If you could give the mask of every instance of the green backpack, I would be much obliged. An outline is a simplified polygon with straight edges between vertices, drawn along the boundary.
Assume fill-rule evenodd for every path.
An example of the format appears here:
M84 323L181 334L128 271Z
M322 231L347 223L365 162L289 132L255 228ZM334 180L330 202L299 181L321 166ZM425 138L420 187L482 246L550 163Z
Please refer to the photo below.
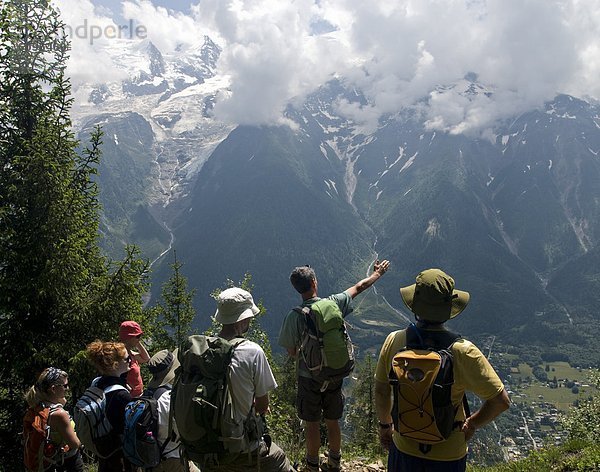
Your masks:
M261 417L257 417L253 407L247 418L242 423L235 420L232 408L232 400L229 384L229 367L235 348L246 340L239 337L230 341L217 337L194 335L181 345L178 354L178 359L180 363L172 389L170 410L176 424L184 456L189 459L203 464L212 457L227 453L235 453L247 451L252 442L260 439L263 433Z
M293 309L305 317L306 328L302 336L299 350L300 354L301 365L309 371L313 379L322 384L321 390L324 391L329 383L345 378L353 371L355 362L352 342L347 332L342 313L336 302L330 299L321 299L308 306L298 307Z

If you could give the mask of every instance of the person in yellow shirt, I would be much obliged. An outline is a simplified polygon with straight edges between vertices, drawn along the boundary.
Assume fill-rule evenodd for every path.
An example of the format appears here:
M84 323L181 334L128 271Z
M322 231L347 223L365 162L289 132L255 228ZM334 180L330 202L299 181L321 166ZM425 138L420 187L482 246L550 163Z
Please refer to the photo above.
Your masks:
M388 472L441 472L452 471L461 472L466 470L467 442L477 430L490 422L509 407L510 400L502 382L486 358L472 342L461 338L452 344L454 382L451 388L451 400L455 410L455 427L446 440L424 448L418 441L401 435L395 428L392 414L393 398L389 375L394 355L407 346L407 329L390 332L381 349L375 375L376 409L379 422L379 435L382 446L388 450ZM403 301L414 314L417 324L410 327L424 338L432 338L449 333L443 324L463 311L470 299L469 292L454 289L454 279L439 269L427 269L416 276L416 283L400 289ZM479 410L467 417L462 401L465 391L471 391L483 400L483 404Z

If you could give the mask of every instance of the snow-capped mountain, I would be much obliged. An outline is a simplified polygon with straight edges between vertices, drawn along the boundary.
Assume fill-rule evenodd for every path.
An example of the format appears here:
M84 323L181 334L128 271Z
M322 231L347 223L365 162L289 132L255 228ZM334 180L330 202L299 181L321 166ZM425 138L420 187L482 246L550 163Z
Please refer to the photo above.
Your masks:
M600 257L600 106L562 94L542 109L530 110L500 124L483 138L445 130L422 113L423 107L449 94L471 101L489 101L497 92L470 74L452 84L436 87L418 104L381 118L376 129L368 129L342 116L340 103L366 104L368 99L341 79L324 84L300 105L288 107L287 115L298 127L236 127L217 122L210 112L218 93L227 93L228 80L215 74L219 49L207 37L201 45L164 56L150 43L140 43L116 54L128 78L108 84L94 84L78 90L79 103L74 112L74 121L84 132L97 123L105 130L104 160L99 177L104 208L103 229L108 250L116 250L124 242L138 243L153 260L171 246L176 248L192 287L198 288L197 305L202 314L213 311L209 293L228 278L239 280L249 270L258 294L273 315L263 321L270 333L277 333L281 315L297 300L286 277L293 266L309 263L316 267L322 293L343 289L360 278L377 255L392 260L393 267L351 320L357 329L354 337L364 347L376 346L393 327L404 326L409 318L398 295L398 286L411 284L420 269L439 266L455 276L458 287L472 292L470 309L453 323L466 335L495 334L510 342L538 343L545 349L568 349L576 355L600 332L596 307L600 301L600 281L596 273ZM163 257L155 264L155 280L164 280L169 273Z
M164 55L149 41L114 40L105 47L124 78L110 83L81 85L75 92L76 102L72 114L74 125L83 140L95 125L101 125L104 132L104 158L99 178L101 189L101 200L105 209L103 221L106 235L105 245L116 250L125 241L135 242L146 249L149 256L155 257L165 250L163 231L168 231L169 215L164 209L185 196L198 171L217 145L229 134L233 127L210 118L216 94L227 91L228 80L214 75L220 49L210 38L205 37L201 43L189 47L179 46L172 54ZM137 231L135 222L140 206L148 211L155 231ZM131 166L136 161L134 176L125 177L128 173L125 169ZM125 156L135 156L128 163Z

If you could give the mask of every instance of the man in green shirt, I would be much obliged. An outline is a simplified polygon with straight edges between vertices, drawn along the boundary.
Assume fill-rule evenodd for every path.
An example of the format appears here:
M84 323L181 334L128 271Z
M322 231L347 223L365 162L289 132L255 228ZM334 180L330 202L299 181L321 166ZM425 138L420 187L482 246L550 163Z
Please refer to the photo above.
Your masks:
M305 420L306 450L306 472L319 472L320 421L323 416L327 430L329 451L326 471L335 472L340 471L341 443L341 433L339 422L343 412L344 398L342 391L342 380L329 383L324 391L320 391L322 385L312 379L310 373L297 361L298 382L297 399L297 409L300 419ZM339 307L343 317L352 312L352 299L375 283L388 269L390 262L386 260L374 262L372 274L341 293L329 296ZM297 359L299 345L306 327L305 316L292 309L285 318L279 337L279 344L287 350L289 355ZM295 267L290 276L290 281L302 298L302 306L308 306L320 299L317 294L318 284L314 270L310 266Z
M394 355L407 345L407 329L391 332L383 344L376 369L375 401L379 425L380 443L389 450L388 463L388 472L436 471L461 472L466 470L467 442L477 430L493 420L498 415L509 408L510 400L502 382L486 358L474 344L464 339L458 339L452 346L454 384L451 388L451 400L456 412L454 420L457 426L445 441L432 445L425 453L416 440L403 436L395 430L392 415L392 390L388 377ZM417 322L415 328L424 339L440 337L440 331L447 331L443 323L462 312L470 299L469 292L454 289L454 279L439 269L428 269L417 275L415 284L400 289L403 301L414 314ZM473 392L483 400L483 406L467 418L461 401L466 390Z

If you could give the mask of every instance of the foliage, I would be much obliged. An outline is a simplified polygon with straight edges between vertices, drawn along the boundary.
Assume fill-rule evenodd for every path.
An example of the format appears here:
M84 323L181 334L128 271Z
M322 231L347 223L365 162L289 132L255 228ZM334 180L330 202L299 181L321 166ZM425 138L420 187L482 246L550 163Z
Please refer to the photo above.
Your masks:
M155 350L166 349L173 350L178 346L190 335L192 330L191 326L196 313L192 303L196 291L187 289L187 280L181 273L182 264L178 259L174 250L174 261L171 265L172 275L164 284L162 288L162 301L152 308L153 318L158 320L152 336L152 345Z
M107 340L116 339L119 325L126 320L134 320L140 323L145 333L151 333L154 323L153 312L142 311L142 300L148 289L149 262L140 258L139 249L134 246L126 246L124 259L116 261L104 260L104 273L95 279L93 292L87 300L89 315L85 332L77 340L71 351L72 355L68 361L68 369L71 374L69 381L72 393L75 398L82 393L96 374L89 366L85 354L85 346L90 342L96 339Z
M561 446L545 448L533 452L526 458L518 461L510 462L489 467L483 467L471 466L466 469L471 472L525 472L558 471L571 472L569 471L592 472L599 470L600 466L600 445L597 443L592 443L580 440L572 440Z
M0 358L6 360L0 366L0 462L10 470L18 470L21 459L16 442L24 410L23 393L43 368L53 365L66 370L75 369L70 381L77 391L77 381L86 382L78 376L85 368L80 352L86 343L96 338L115 338L119 321L128 318L143 320L141 297L147 290L145 278L148 267L135 248L127 248L125 260L116 263L106 260L98 249L98 190L94 180L101 155L102 131L97 128L92 131L89 146L77 154L78 144L72 132L69 113L72 102L69 80L65 75L69 46L59 14L47 0L14 0L0 2Z
M64 368L88 330L90 313L86 302L95 284L95 278L104 272L103 260L97 247L97 189L92 180L99 157L100 131L95 132L89 149L80 157L75 151L77 143L73 136L68 112L71 104L69 80L64 76L69 45L57 12L45 1L16 1L0 3L0 167L0 358L12 360L0 366L0 410L4 412L0 420L3 447L0 461L10 465L14 452L15 433L23 412L22 393L44 366L55 365Z
M579 399L577 407L571 410L562 420L564 428L568 431L571 438L588 441L598 444L600 444L600 394L597 393L589 399ZM594 371L591 375L591 382L600 388L600 371Z
M539 366L535 366L532 371L534 376L540 381L544 382L548 380L548 376L546 372L543 368Z
M371 354L367 354L362 361L358 363L357 368L353 376L354 384L352 391L352 397L346 409L346 414L345 423L350 432L350 437L348 443L348 448L352 448L353 452L370 457L377 457L381 455L382 451L379 444L377 418L375 408L375 381L374 377L376 362Z
M291 462L300 462L304 457L304 430L302 421L297 417L296 410L297 378L295 359L285 355L276 357L272 365L277 382L279 387L272 393L270 402L272 414L269 419L269 425L272 436L286 453Z

